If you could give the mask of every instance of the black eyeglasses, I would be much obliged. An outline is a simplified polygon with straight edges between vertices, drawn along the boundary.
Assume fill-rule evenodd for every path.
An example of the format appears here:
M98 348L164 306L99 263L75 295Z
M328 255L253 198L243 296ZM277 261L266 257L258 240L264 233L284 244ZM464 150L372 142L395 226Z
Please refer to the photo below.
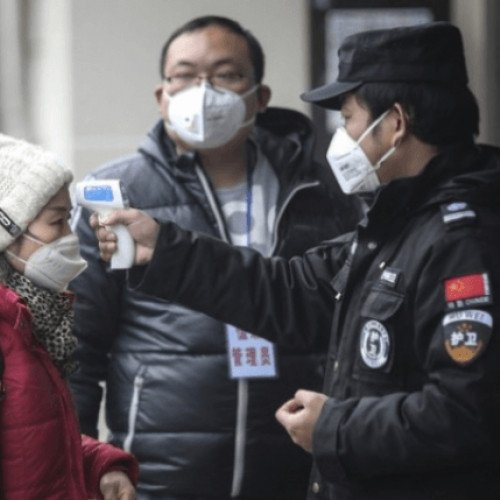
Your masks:
M198 84L203 80L208 81L212 86L232 89L240 87L242 83L248 81L249 77L240 73L232 71L224 71L222 72L216 72L211 75L192 73L194 72L180 72L164 77L164 81L174 90L178 90Z

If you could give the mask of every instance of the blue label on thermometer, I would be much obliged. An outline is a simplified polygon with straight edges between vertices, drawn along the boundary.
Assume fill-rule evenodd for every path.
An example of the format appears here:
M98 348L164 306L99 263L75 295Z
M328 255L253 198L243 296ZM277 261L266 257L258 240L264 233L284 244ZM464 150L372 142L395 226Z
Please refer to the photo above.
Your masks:
M114 200L113 191L112 187L109 185L103 185L101 186L86 186L84 189L84 199L90 201L101 201L110 202Z

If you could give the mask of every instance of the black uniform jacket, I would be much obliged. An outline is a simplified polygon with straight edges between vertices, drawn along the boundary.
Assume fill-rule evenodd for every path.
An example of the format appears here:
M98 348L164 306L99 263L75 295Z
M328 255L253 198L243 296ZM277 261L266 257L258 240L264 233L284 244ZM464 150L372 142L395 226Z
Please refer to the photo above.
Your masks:
M262 498L264 490L274 499L304 498L311 464L308 455L293 445L274 419L274 408L292 395L299 385L320 389L324 373L324 353L318 348L304 350L280 349L278 353L279 378L249 381L247 399L239 397L238 382L229 378L224 324L173 302L151 297L127 288L124 272L108 272L99 255L95 236L88 223L89 212L85 210L75 221L83 255L90 267L71 284L76 294L75 331L79 341L77 352L80 368L71 381L83 431L95 435L101 396L100 381L106 381L106 416L112 443L130 450L140 461L139 488L158 498L174 495L229 497L234 470L242 469L241 493L254 498ZM274 169L280 186L272 253L285 257L301 254L310 246L354 228L359 218L353 205L328 179L332 177L328 167L312 161L314 139L310 121L300 113L284 109L271 108L257 117L250 144L257 145ZM136 154L110 163L94 173L97 178L119 178L126 189L130 205L146 211L160 221L171 220L184 228L217 238L225 237L224 218L210 183L194 155L178 156L160 121L149 134ZM239 426L238 442L245 448L235 459L237 406L247 409L246 426Z
M313 447L314 465L308 498L369 500L498 499L500 495L500 157L496 148L471 146L452 148L433 158L419 176L396 180L381 189L368 213L346 245L336 240L291 260L262 258L250 250L238 250L181 230L171 224L162 225L155 257L146 271L138 269L130 277L142 290L178 301L286 345L309 347L329 343L324 392L329 396L315 428Z

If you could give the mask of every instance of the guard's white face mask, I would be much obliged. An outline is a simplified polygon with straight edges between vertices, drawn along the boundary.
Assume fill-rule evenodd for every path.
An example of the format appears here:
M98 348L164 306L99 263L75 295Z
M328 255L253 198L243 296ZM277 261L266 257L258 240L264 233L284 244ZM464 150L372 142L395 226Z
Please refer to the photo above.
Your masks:
M363 140L385 117L389 113L389 109L375 120L357 140L352 139L345 129L345 127L339 127L331 140L326 156L329 164L342 190L346 194L351 194L361 192L371 192L376 190L380 185L380 181L376 172L387 158L394 153L396 146L391 147L380 159L375 165L372 165L360 145Z
M23 237L35 242L41 246L30 255L26 261L11 252L5 251L8 255L24 263L25 267L23 275L38 286L44 288L57 292L64 291L72 280L87 268L87 262L80 256L80 250L79 241L76 235L72 234L59 238L49 243L45 243L25 233L24 232Z
M244 122L246 107L244 98L255 92L259 86L256 85L243 94L238 94L230 90L211 86L204 79L201 85L195 85L171 95L164 91L169 100L168 113L168 118L165 122L166 127L174 131L183 141L194 149L207 149L222 146L231 140L241 128L251 124L255 119L255 116Z

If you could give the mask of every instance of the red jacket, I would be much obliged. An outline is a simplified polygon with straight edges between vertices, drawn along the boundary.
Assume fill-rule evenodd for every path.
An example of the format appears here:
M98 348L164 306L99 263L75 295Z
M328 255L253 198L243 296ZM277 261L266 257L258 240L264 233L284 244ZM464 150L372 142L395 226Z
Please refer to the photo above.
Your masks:
M13 291L0 284L0 349L4 362L3 385L5 393L0 405L0 455L2 475L0 496L5 500L86 500L90 498L102 498L99 491L99 478L111 468L125 468L134 483L137 479L137 464L132 456L115 447L81 435L71 397L65 381L61 376L45 349L35 338L32 332L31 316L25 302Z

